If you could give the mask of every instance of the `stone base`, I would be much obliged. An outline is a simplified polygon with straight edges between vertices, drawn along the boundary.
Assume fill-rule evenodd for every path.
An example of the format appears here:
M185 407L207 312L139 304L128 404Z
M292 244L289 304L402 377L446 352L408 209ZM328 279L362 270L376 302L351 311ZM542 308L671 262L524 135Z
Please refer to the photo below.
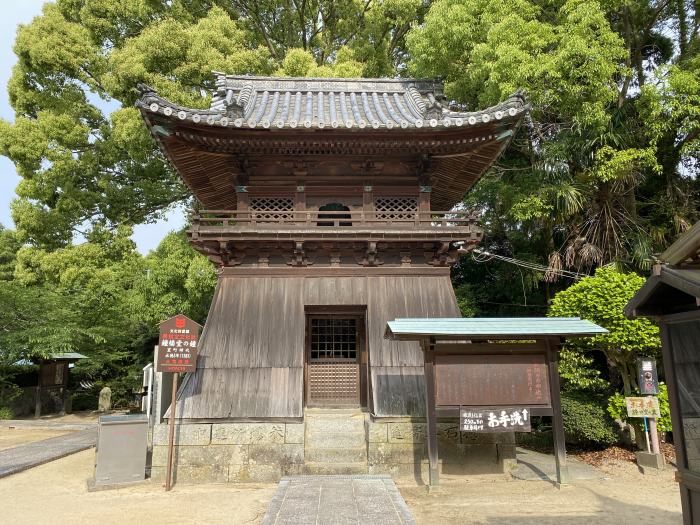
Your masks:
M88 479L86 483L88 493L89 492L93 492L109 490L113 490L149 484L151 483L151 479L146 479L135 481L120 483L97 483L94 477Z
M659 472L661 470L665 468L665 460L663 455L639 451L635 453L639 469L644 474Z
M324 465L332 466L335 474L344 462L334 461L333 449L318 449L319 444L311 439L305 444L305 423L196 423L176 425L173 476L175 483L218 483L277 482L284 476L324 472ZM428 483L428 466L425 423L407 418L393 418L389 420L374 420L364 414L364 440L360 439L359 447L366 447L366 461L349 463L353 471L346 473L385 474L400 477L412 477ZM439 470L441 474L476 475L504 474L510 471L516 463L514 435L505 433L477 434L460 432L457 419L438 421ZM151 477L154 481L164 481L167 461L167 423L154 426ZM338 418L338 425L348 424L342 418Z

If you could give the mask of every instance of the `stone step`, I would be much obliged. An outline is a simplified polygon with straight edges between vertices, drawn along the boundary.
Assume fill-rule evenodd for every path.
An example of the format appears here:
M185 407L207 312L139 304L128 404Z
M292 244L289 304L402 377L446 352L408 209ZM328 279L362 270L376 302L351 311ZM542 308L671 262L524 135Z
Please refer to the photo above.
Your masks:
M307 418L305 428L307 435L311 433L360 433L364 434L365 428L365 423L364 418L340 418L336 419L326 418Z
M306 447L304 453L305 461L313 463L367 463L367 451L365 447L357 448L312 448Z
M364 432L334 433L336 432L310 432L307 430L305 437L305 448L309 449L314 448L318 449L357 448L364 447L366 443Z
M362 474L367 474L368 470L368 467L366 463L327 463L305 462L304 467L304 473L310 475L339 475Z

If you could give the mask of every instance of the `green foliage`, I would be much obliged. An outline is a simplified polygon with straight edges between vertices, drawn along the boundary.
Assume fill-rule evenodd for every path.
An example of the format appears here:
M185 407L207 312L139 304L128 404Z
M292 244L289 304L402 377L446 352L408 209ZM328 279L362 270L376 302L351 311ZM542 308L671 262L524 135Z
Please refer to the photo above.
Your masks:
M562 395L562 408L564 429L568 442L590 446L606 447L615 443L618 439L613 421L599 400L584 394L571 392Z
M563 390L574 390L600 392L608 387L610 384L601 377L601 372L594 365L594 360L588 355L583 352L568 348L564 348L560 353L559 371Z
M617 392L608 399L608 405L607 410L612 418L631 423L640 428L644 428L640 418L628 418L626 405L625 396ZM662 432L668 432L672 431L672 427L667 385L662 382L659 385L659 393L657 397L659 402L660 418L657 419L657 429Z
M74 412L81 411L88 411L97 410L98 406L98 396L92 393L84 392L72 394L71 401L71 407Z
M138 83L150 84L163 96L189 107L208 107L214 69L232 74L278 74L309 76L392 76L405 58L405 36L413 22L420 19L425 8L421 0L384 0L380 2L334 1L317 0L293 4L273 0L193 2L184 0L168 2L144 0L58 0L43 7L42 14L18 30L14 50L18 59L8 86L11 104L15 111L14 123L0 120L0 153L12 159L21 178L12 212L19 239L47 249L69 246L76 228L88 223L113 227L157 220L171 204L189 199L188 191L157 149L134 105Z
M476 300L469 284L464 283L454 288L454 291L457 299L457 303L462 317L474 317L477 315L478 311L476 304Z
M487 1L436 0L431 5L423 23L415 25L407 37L411 75L445 77L447 99L471 110L496 103L520 88L532 104L531 118L487 177L464 199L467 206L483 210L487 239L493 241L498 253L549 265L552 271L540 279L527 301L506 300L497 288L488 298L493 303L535 303L539 294L550 298L561 268L588 273L602 264L615 263L622 267L648 271L653 253L662 251L676 236L700 218L698 164L700 98L700 62L697 29L668 38L666 27L692 27L692 8L677 10L645 2L630 4L592 0L564 0L554 3L525 0ZM674 45L681 51L674 58Z
M611 29L602 7L595 1L570 0L563 2L556 14L537 3L524 0L463 2L459 0L439 0L432 5L423 26L411 32L408 37L408 46L413 58L409 68L412 73L420 75L445 75L447 82L446 89L448 96L475 106L493 105L518 89L526 90L535 106L535 111L554 111L579 126L601 126L609 119L605 109L616 97L615 79L625 52L622 39Z
M153 252L144 258L136 252L129 228L121 227L113 231L97 226L89 234L87 242L51 251L29 246L22 247L17 254L14 273L15 279L0 286L0 365L43 356L62 351L80 352L89 358L78 362L72 372L74 378L86 379L112 388L115 402L125 405L132 401L131 389L140 385L139 373L142 367L151 360L159 323L178 313L184 313L203 323L206 316L216 280L213 265L189 246L183 233L170 233Z
M14 415L11 409L7 407L0 407L0 420L9 420L13 419Z
M623 312L625 306L646 280L633 273L621 273L610 267L597 269L595 276L584 278L567 289L558 293L553 300L548 315L566 317L577 316L591 321L607 329L610 333L567 343L567 348L581 350L600 350L605 354L609 362L615 366L621 374L625 393L630 393L635 381L636 360L638 356L652 354L660 349L659 328L646 318L627 319Z

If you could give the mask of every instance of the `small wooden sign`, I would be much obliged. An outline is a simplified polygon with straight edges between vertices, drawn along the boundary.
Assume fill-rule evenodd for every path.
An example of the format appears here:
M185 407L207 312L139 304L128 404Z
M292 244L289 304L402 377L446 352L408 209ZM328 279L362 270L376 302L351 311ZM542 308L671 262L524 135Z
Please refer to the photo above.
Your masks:
M628 417L641 417L660 418L660 412L658 398L650 396L648 397L626 397L625 399L627 407Z
M500 432L531 432L531 424L530 409L521 407L498 407L494 408L474 407L460 407L460 430L467 432L487 433Z
M156 366L156 371L173 373L194 372L196 368L197 352L201 325L183 315L177 315L160 324L160 332Z

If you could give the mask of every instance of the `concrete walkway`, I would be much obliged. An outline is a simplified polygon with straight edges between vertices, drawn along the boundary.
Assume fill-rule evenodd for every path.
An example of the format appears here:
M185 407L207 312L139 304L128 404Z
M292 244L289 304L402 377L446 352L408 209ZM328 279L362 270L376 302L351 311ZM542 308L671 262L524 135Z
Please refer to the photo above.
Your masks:
M78 431L65 435L34 442L3 450L0 450L0 478L58 459L95 446L97 437L97 427Z
M96 423L84 423L66 422L49 419L17 419L13 420L0 420L0 428L24 428L39 429L62 430L68 430L72 431L81 430L86 430L96 428Z
M390 476L386 475L330 475L326 476L299 476L282 478L261 525L329 525L364 525L370 523L374 525L413 525L415 522L405 502Z
M556 465L554 455L545 454L521 448L517 448L516 452L517 456L518 464L517 468L511 473L514 478L524 480L543 480L556 481ZM594 467L583 462L574 459L569 456L567 459L567 464L570 480L584 480L603 479L605 475Z

